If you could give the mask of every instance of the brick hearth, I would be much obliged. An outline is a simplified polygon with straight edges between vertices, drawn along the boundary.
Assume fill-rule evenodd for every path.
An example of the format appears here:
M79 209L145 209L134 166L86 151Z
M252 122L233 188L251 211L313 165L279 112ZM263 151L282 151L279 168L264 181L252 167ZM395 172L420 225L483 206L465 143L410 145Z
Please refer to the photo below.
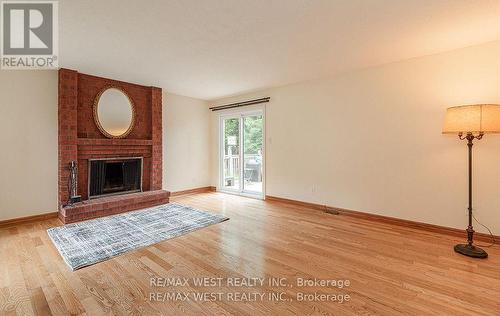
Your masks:
M170 194L169 192L161 190L152 191L105 197L97 199L89 200L74 204L74 206L61 207L59 214L59 218L64 224L105 216L116 214L149 207L168 203Z
M162 190L162 92L160 88L144 86L83 74L73 70L59 69L59 110L58 114L59 130L59 216L64 223L114 214L164 203L168 203L169 192ZM143 157L142 188L144 192L127 195L123 195L87 201L88 197L88 159L107 158L118 158L121 157ZM119 87L127 93L134 103L136 116L134 128L125 139L109 139L101 133L95 123L93 116L93 108L96 95L103 89L112 86ZM76 204L71 208L63 207L67 202L69 197L68 188L69 170L68 166L71 161L76 161L78 165L78 192L84 201Z

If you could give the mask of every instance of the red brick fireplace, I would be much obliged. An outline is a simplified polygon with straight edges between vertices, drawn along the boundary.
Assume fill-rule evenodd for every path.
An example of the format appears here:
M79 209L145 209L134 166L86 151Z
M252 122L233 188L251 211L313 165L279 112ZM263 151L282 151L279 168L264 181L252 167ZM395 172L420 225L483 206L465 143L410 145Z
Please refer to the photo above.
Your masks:
M58 191L59 203L59 217L63 222L67 223L119 213L161 204L168 203L170 193L162 189L162 92L160 88L143 86L94 76L79 73L73 70L65 69L59 69L59 109L58 114L59 134L58 138L59 150L59 187ZM120 158L127 157L142 157L142 192L100 198L88 200L89 159ZM95 122L93 115L94 100L100 91L110 86L122 89L132 100L135 106L135 123L131 132L124 138L107 138L99 129ZM69 195L68 184L70 173L69 165L71 161L77 162L78 170L78 194L82 196L82 201L68 206Z

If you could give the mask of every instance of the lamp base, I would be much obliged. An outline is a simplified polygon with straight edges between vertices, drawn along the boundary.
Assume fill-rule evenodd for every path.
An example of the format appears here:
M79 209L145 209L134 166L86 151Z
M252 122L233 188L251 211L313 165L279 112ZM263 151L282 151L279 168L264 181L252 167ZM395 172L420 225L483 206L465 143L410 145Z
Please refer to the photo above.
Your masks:
M488 256L487 252L480 248L473 245L465 244L458 244L454 246L454 251L463 255L475 258L487 258Z

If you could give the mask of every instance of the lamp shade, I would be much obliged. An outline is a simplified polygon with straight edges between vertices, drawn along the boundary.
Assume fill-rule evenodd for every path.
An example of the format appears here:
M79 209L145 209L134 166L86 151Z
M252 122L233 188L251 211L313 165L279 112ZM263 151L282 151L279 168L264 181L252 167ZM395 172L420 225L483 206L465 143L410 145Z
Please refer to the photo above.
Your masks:
M447 109L443 129L443 133L482 133L500 133L500 105L492 104L480 104L476 105L468 105L451 107Z

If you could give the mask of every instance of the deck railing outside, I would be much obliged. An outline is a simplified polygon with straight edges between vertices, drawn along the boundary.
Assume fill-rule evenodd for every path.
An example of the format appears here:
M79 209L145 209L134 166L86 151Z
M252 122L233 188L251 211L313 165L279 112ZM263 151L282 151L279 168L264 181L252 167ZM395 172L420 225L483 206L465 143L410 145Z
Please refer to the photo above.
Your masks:
M224 172L224 178L239 178L240 170L240 159L239 155L225 155L224 158L223 162ZM261 156L262 155L256 154L245 154L245 160L250 161L256 161L260 162L262 161Z

